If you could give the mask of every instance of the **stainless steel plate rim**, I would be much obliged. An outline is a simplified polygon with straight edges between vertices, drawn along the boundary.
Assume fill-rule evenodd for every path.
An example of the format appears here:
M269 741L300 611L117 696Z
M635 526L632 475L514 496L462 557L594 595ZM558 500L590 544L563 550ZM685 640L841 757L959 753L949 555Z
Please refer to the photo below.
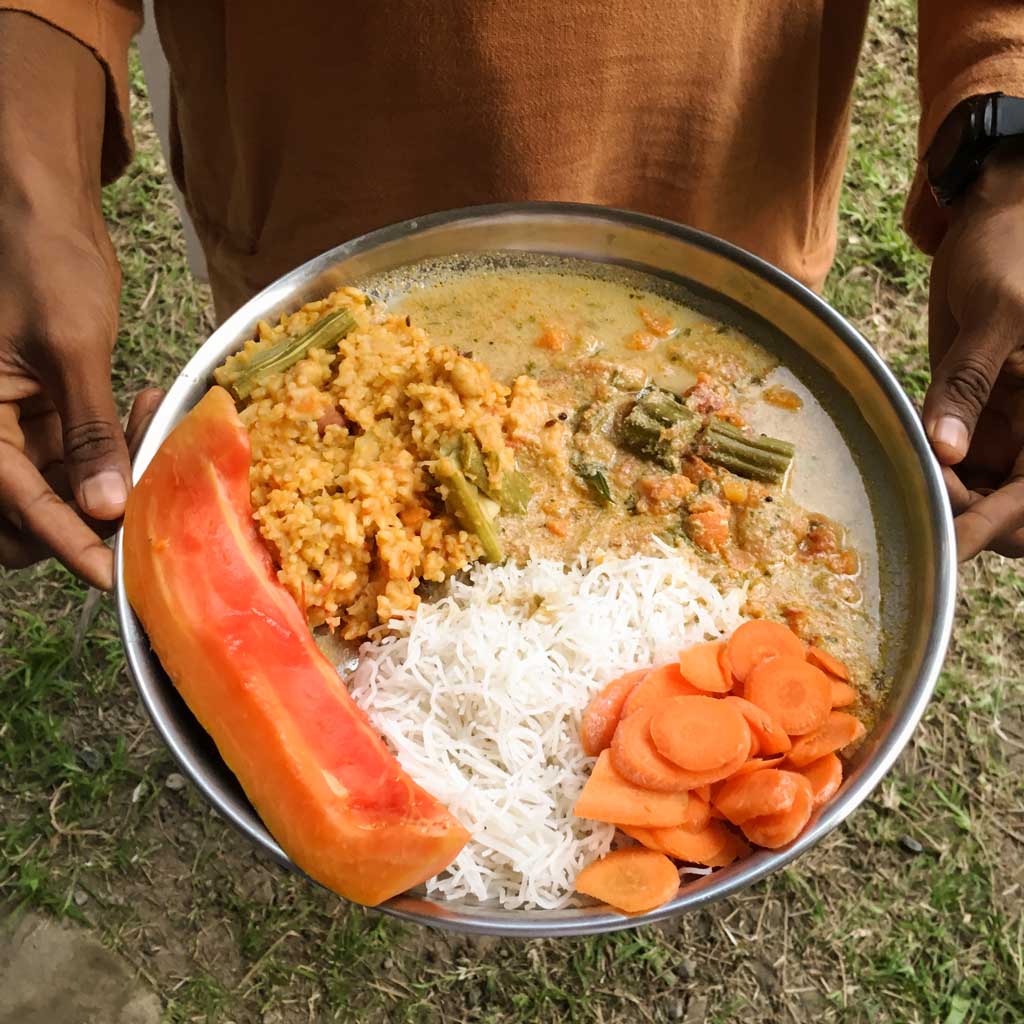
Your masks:
M870 795L903 750L927 705L940 670L953 621L956 574L954 535L942 478L913 406L877 353L847 321L809 289L761 259L711 235L665 220L623 210L569 203L517 203L474 207L428 215L375 231L322 254L276 281L244 305L216 330L183 369L154 418L139 451L134 470L137 479L174 423L187 409L183 399L196 384L209 380L212 353L228 342L238 344L253 328L259 312L278 306L301 286L347 258L417 234L450 225L558 218L574 218L635 227L714 252L786 293L824 323L855 355L878 384L895 411L919 461L929 501L929 519L936 536L935 567L936 612L921 665L908 702L866 770L846 785L800 838L782 851L760 851L730 868L685 885L674 900L647 914L630 917L592 907L579 917L565 911L515 912L486 907L445 906L445 901L398 896L378 908L395 917L459 932L525 937L571 936L611 931L659 921L732 895L796 859L831 831ZM185 774L225 818L275 861L292 871L299 871L261 824L237 813L175 734L159 705L158 694L168 683L127 600L123 580L122 536L119 532L115 549L115 602L128 669L151 719Z

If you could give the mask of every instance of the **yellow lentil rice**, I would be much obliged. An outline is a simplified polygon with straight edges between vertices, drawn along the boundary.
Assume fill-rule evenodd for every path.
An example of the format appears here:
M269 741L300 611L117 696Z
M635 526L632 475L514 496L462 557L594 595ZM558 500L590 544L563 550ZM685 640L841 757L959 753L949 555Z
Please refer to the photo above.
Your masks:
M257 386L239 411L252 441L251 491L255 519L279 566L279 578L305 611L311 625L326 624L347 639L360 639L374 626L419 605L416 589L422 581L441 581L481 555L478 538L462 530L444 510L429 468L442 446L464 431L472 433L496 475L512 467L510 390L494 381L487 367L444 345L432 346L423 330L370 304L359 290L345 287L282 318L277 326L260 322L257 336L215 373L218 383L228 387L254 354L300 332L333 309L350 308L357 325L334 352L316 350L284 372L271 375Z

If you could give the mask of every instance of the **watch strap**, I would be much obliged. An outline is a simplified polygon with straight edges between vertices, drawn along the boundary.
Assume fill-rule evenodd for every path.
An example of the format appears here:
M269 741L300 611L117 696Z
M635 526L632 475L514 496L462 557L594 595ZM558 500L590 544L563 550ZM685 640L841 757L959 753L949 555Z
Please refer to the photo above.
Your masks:
M929 151L929 182L932 192L940 206L948 206L964 191L979 174L986 159L1001 141L1013 138L1024 138L1024 99L999 93L992 93L969 98L958 105L939 131L954 127L959 123L961 133L957 149L950 155L946 155L936 167Z

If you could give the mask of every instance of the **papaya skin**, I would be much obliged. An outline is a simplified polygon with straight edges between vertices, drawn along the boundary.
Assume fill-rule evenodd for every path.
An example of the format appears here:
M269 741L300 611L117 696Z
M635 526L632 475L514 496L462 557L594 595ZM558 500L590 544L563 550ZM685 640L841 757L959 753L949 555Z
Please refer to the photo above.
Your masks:
M129 497L123 526L124 573L127 595L163 667L241 785L267 827L291 859L312 878L349 900L372 906L421 883L447 866L470 837L452 815L406 774L350 696L333 666L319 651L301 610L276 578L271 558L254 524L249 493L250 441L227 391L214 386L169 435Z

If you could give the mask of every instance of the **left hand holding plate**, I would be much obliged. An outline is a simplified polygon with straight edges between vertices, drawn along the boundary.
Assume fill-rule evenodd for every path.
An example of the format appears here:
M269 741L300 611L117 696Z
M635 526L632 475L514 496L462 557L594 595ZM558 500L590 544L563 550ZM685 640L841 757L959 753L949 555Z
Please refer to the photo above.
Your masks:
M954 513L959 560L967 560L986 548L1011 557L1024 557L1024 148L994 153L966 195L952 207L952 222L933 260L929 307L929 344L933 375L923 410L924 426L943 469Z

